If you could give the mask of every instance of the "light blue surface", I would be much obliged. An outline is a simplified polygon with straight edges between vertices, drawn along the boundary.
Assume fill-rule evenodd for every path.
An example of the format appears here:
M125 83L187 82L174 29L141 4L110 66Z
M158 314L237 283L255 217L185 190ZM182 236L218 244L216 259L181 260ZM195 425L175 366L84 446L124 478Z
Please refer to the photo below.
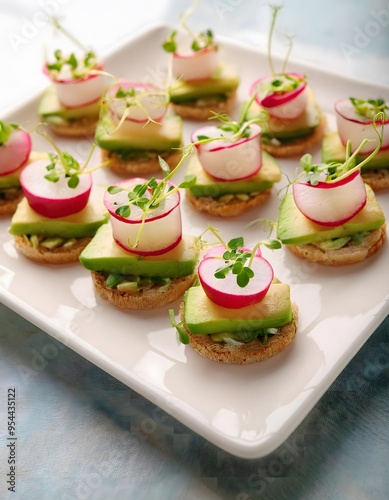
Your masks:
M389 467L389 318L381 325L289 439L269 456L258 460L245 460L234 457L218 449L134 392L38 329L4 306L0 307L0 499L137 499L223 499L246 500L261 498L272 500L307 499L311 500L386 499L389 495L388 471ZM329 1L321 3L304 0L286 0L284 12L280 19L279 33L285 29L297 35L294 57L307 60L338 72L388 84L388 45L389 5L387 1ZM95 36L97 49L113 47L134 31L153 21L174 21L190 2L161 2L145 0L141 3L112 0L102 9L90 0L56 2L59 14L73 18L76 31ZM50 30L42 27L16 55L6 35L21 32L24 20L31 20L45 2L1 2L0 30L4 53L4 66L12 69L1 82L0 110L17 103L19 98L40 89L46 82L32 76L28 81L18 79L23 71L33 60ZM264 49L269 18L264 2L241 0L202 1L193 21L196 28L212 22L215 32L252 43ZM8 387L17 388L17 493L7 493L8 451L6 445L6 400ZM373 29L374 13L388 12L388 25L378 24L377 35L358 39L358 33ZM276 49L281 53L285 47L279 34Z

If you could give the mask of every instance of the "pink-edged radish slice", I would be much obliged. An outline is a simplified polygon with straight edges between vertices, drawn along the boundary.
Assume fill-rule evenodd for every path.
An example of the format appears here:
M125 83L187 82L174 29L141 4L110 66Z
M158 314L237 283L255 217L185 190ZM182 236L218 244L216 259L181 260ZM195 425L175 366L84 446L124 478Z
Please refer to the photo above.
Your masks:
M272 117L289 120L299 117L305 111L308 101L307 84L303 75L296 73L290 73L288 74L300 80L299 86L294 90L279 93L275 92L265 95L262 99L261 94L261 87L266 85L277 79L277 75L259 79L252 85L250 94L256 94L256 102L261 106L265 108Z
M359 146L364 139L368 139L370 141L360 149L360 153L364 154L368 154L374 151L378 144L378 137L372 125L374 120L367 119L358 114L350 99L340 99L335 104L335 108L338 132L342 142L345 146L350 139L351 143L351 152L353 153ZM384 129L381 150L389 148L389 117L384 122ZM383 124L380 120L376 122L378 129Z
M161 121L167 110L169 100L167 94L162 90L152 84L128 82L122 82L109 89L107 93L109 105L113 116L117 124L125 113L125 120L142 123L146 123L150 119L157 122ZM115 97L120 88L125 92L133 91L136 94L132 97Z
M203 257L203 259L215 257L221 257L226 251L225 245L219 244L211 247L207 250ZM251 252L251 249L247 247L242 247L238 249L242 252ZM255 255L260 257L262 254L260 247L258 247L256 251Z
M215 278L215 272L225 264L225 261L215 258L207 258L202 260L198 269L199 280L206 294L211 301L220 306L232 309L237 309L258 303L264 298L272 282L274 275L273 268L267 260L260 256L254 256L251 267L254 275L246 286L242 288L237 283L237 276L229 272L224 279Z
M116 213L118 206L128 205L128 192L133 191L135 186L147 183L147 180L140 178L133 178L113 184L125 189L115 194L111 194L106 190L104 197L104 203L109 213L115 242L125 250L132 253L145 256L160 255L169 251L178 245L182 238L182 226L180 206L180 196L179 191L170 195L154 209L149 211L141 230L139 242L134 249L134 245L138 237L144 211L135 205L131 205L131 214L127 217L122 217ZM143 197L150 197L150 191L146 191ZM173 183L168 183L168 187L174 187Z
M23 166L29 158L32 146L30 134L20 129L15 129L4 144L0 146L0 174L1 176L10 174Z
M192 81L209 79L214 74L217 69L219 64L218 47L215 43L197 51L194 51L191 47L193 40L187 33L179 32L176 37L177 48L173 55L172 70L175 77L187 81Z
M316 185L300 182L293 184L293 192L294 200L298 209L310 220L318 224L325 226L338 226L350 220L362 210L366 203L367 199L365 186L359 170L358 170L348 176L334 183L320 182Z
M71 73L62 75L57 78L52 78L48 71L46 66L44 66L44 71L52 81L56 88L58 99L63 106L70 109L82 107L90 105L98 101L102 96L107 85L106 78L104 75L95 74L91 74L83 78L72 78ZM103 68L102 63L94 69L100 72Z
M199 160L205 172L216 180L225 181L235 181L248 178L256 174L259 170L262 164L262 153L260 137L261 131L261 127L256 124L251 124L249 136L233 142L227 138L234 133L230 131L225 131L215 126L206 126L196 130L192 135L192 140L196 145ZM216 140L202 144L197 144L201 137L208 137Z
M22 171L20 177L21 186L31 208L41 215L50 218L59 218L79 212L87 205L92 185L92 178L91 174L83 174L79 176L79 185L75 188L68 187L68 179L63 174L57 182L51 182L44 177L48 172L46 168L49 163L49 160L38 160L27 165Z

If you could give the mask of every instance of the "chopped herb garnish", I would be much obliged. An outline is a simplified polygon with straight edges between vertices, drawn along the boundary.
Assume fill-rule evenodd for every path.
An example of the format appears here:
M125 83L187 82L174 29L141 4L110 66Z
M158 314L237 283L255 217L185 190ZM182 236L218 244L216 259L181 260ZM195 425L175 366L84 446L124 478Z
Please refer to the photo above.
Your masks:
M263 245L270 249L278 249L282 247L280 240L276 239L268 239L257 242L255 246L250 250L241 250L244 246L244 237L239 237L232 239L227 243L221 238L217 229L208 225L207 229L197 238L200 243L205 233L209 231L213 234L226 249L222 256L214 257L224 261L224 264L216 270L214 276L219 279L225 279L230 272L235 275L238 286L242 288L246 287L250 281L254 277L254 273L251 268L253 260L259 247Z
M386 120L388 115L387 111L389 108L386 102L381 98L375 99L377 100L371 99L366 100L349 97L351 102L358 115L362 116L370 120L374 118L377 113L382 112Z

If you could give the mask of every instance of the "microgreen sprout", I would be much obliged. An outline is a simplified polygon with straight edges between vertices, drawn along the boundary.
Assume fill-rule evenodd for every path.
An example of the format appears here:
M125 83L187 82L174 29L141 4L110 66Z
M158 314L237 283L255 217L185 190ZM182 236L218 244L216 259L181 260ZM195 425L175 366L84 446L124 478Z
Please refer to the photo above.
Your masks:
M209 230L225 248L225 251L221 257L214 257L224 261L224 265L216 270L214 276L219 279L225 279L230 272L235 275L238 286L242 288L246 287L250 281L250 279L254 277L254 273L251 268L254 258L259 247L263 245L270 249L279 249L282 245L278 239L273 239L269 238L260 241L255 244L251 251L244 248L244 238L240 237L234 238L226 243L221 237L218 229L208 225L207 229L197 238L198 244L204 245L203 237Z
M19 126L18 125L9 123L9 124L4 122L0 120L0 146L7 142L7 141L13 132L19 128Z
M284 7L281 5L269 5L272 12L272 18L268 38L268 60L269 66L273 79L267 82L261 83L260 90L260 95L262 99L266 96L273 93L278 94L288 92L298 88L301 83L305 80L305 76L302 80L299 76L285 73L286 68L293 45L293 35L285 35L288 41L288 50L280 73L276 72L273 62L272 55L272 44L275 26L278 13Z
M116 132L123 124L134 107L137 107L145 113L146 119L143 126L147 125L151 122L157 124L161 124L161 122L154 120L150 115L147 109L142 102L143 99L148 98L161 99L161 103L157 103L158 106L169 105L169 96L168 92L162 89L146 87L130 87L126 88L120 85L113 96L107 92L101 106L101 111L105 110L116 103L120 104L124 108L119 121L115 127L108 133L112 134Z
M118 205L115 211L116 214L124 218L128 218L131 214L132 207L136 206L143 212L140 226L134 243L129 241L129 246L136 248L139 242L148 214L159 207L168 197L175 193L181 188L183 189L192 187L196 181L196 177L191 175L186 176L182 182L175 186L169 185L169 181L182 165L186 159L192 152L193 147L191 146L184 149L181 159L172 171L168 164L162 157L158 157L159 161L164 177L162 180L158 181L153 177L145 183L137 185L130 190L123 187L114 185L107 188L108 192L113 195L125 191L127 192L127 199L126 203Z
M177 322L175 318L175 314L173 309L170 309L169 312L170 321L173 328L177 328L176 329L178 333L180 342L185 345L189 344L189 336L186 330L183 325L184 325L184 321Z
M42 131L42 124L39 124L35 130L36 133L46 138L53 147L56 153L48 153L50 163L46 166L47 174L43 177L47 180L54 183L59 181L63 176L68 179L67 182L68 187L73 189L77 187L79 183L79 175L90 173L108 164L109 161L103 163L91 169L86 169L92 157L96 145L93 144L87 159L82 167L78 161L72 156L69 153L61 151L55 142L44 129Z
M191 48L195 53L214 44L214 39L213 32L208 29L204 31L199 33L195 33L187 26L187 22L189 18L195 10L199 4L199 0L194 0L193 4L183 13L180 19L179 27L186 31L192 39ZM169 35L165 41L162 46L165 51L169 53L175 53L177 50L177 41L176 43L177 30L173 30Z
M77 38L64 28L56 17L52 17L51 20L55 28L60 31L75 45L81 50L82 54L81 56L77 57L75 53L65 54L59 49L55 50L54 55L54 62L46 62L46 68L54 77L58 77L63 69L70 73L71 77L75 79L81 79L93 74L105 74L109 76L113 76L98 69L99 63L95 52L83 45Z
M359 170L377 154L382 145L382 141L384 130L384 120L385 116L383 112L379 112L374 116L372 125L378 137L378 143L374 151L358 164L355 164L356 158L361 149L370 141L368 139L364 139L352 155L351 152L351 142L348 140L346 147L346 158L344 162L318 163L313 163L312 155L306 154L301 158L300 162L303 172L292 182L298 182L303 176L310 185L316 185L320 182L332 183L337 182ZM381 125L381 131L380 133L376 125Z
M365 100L351 97L349 99L358 115L362 116L368 119L373 119L377 113L382 112L386 120L389 108L384 99L380 98L376 99L369 99Z
M225 132L230 132L233 134L214 138L203 135L198 135L196 144L203 144L217 140L226 140L233 142L240 140L240 139L249 137L251 132L250 127L251 124L264 122L268 120L269 115L267 111L263 109L258 113L256 117L249 120L246 120L247 113L251 105L255 99L255 95L252 95L243 108L238 120L234 121L228 115L224 113L221 114L211 111L211 116L208 120L218 120L222 123L216 127Z

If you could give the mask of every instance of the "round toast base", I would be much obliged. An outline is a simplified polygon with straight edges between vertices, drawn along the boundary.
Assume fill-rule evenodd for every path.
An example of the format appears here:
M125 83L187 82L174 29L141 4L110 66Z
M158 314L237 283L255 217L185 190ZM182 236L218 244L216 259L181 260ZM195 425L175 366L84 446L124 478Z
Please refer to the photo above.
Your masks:
M0 200L0 216L8 216L13 215L13 214L16 210L18 204L22 199L24 195L22 189L18 187L17 193L16 191L15 196L10 199Z
M232 345L221 342L214 342L209 335L192 334L188 332L191 347L197 351L201 356L209 358L220 363L244 365L256 363L271 358L284 350L294 340L297 331L298 313L297 305L292 304L293 317L292 321L281 327L279 333L273 335L269 335L266 345L260 339L249 342ZM184 306L182 302L180 309L180 315L182 320L184 315Z
M91 237L79 238L75 244L68 248L61 248L48 249L42 246L38 246L37 248L32 247L25 239L22 235L16 235L14 238L16 249L27 258L37 263L50 264L66 264L79 262L79 256L83 250L91 240Z
M214 116L214 113L225 113L229 115L233 112L236 102L236 90L229 95L227 99L220 101L216 100L206 105L200 105L196 103L180 104L176 103L172 103L172 106L175 113L184 119L196 121L205 121Z
M313 147L322 141L326 127L326 119L323 114L321 121L310 135L296 140L287 144L282 144L278 145L270 143L262 143L263 149L274 157L285 158L296 156L301 156L309 151Z
M378 251L385 241L386 235L386 225L381 227L370 232L364 239L361 245L349 244L342 248L338 249L324 250L312 244L294 245L287 245L290 251L296 255L311 262L327 266L341 266L353 264L363 261Z
M77 138L84 137L89 137L94 135L98 119L96 116L92 118L84 118L70 122L67 122L63 124L56 124L48 122L48 124L53 133L61 137Z
M153 288L133 294L120 291L120 290L107 287L105 283L106 278L99 272L92 271L92 280L97 291L102 298L108 301L117 307L122 309L141 310L153 309L161 307L175 300L179 299L190 286L192 286L196 278L196 273L179 278L173 278L168 288L162 292L157 288Z
M262 205L268 199L271 194L271 190L262 191L254 196L251 196L249 200L243 201L236 198L233 199L227 203L211 197L199 197L193 196L187 188L186 193L186 198L190 205L194 207L198 211L210 215L220 217L225 217L225 218L237 216L255 207Z
M124 159L113 151L102 149L101 152L101 158L103 162L107 161L111 162L106 166L113 172L121 176L139 176L146 175L162 171L159 163L158 156L161 156L173 169L181 155L178 151L174 150L153 154L146 158L142 158L134 160L126 160Z

